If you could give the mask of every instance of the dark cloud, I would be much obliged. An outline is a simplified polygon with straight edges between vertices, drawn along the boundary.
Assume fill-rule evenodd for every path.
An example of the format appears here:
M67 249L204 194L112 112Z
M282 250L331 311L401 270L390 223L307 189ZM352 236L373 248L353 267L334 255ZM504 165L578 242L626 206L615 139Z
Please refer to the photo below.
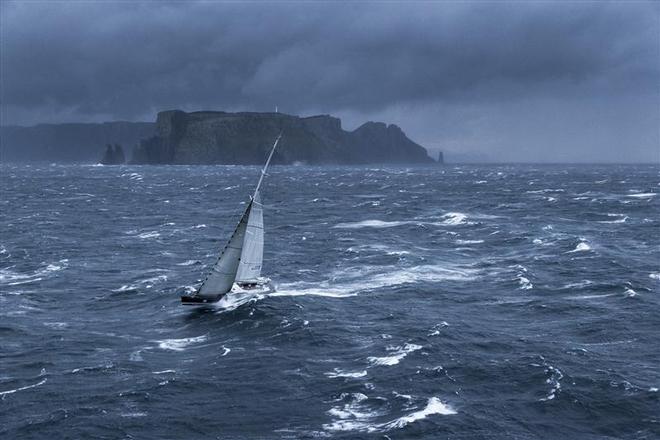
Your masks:
M432 148L483 153L500 160L619 160L621 147L634 152L630 160L659 160L660 78L659 8L654 2L498 3L411 2L401 3L350 3L90 2L6 2L2 4L2 118L3 124L121 119L150 121L156 111L167 108L246 110L271 110L276 106L289 113L331 113L343 115L348 127L369 118L399 123L416 140ZM557 154L548 154L548 138L554 141Z

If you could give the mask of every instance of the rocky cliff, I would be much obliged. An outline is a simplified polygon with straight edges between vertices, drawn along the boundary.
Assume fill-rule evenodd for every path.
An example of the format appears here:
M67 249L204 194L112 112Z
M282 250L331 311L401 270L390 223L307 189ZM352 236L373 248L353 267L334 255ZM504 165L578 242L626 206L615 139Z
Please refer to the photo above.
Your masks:
M156 124L156 135L143 140L133 151L132 162L138 164L261 164L279 131L285 132L272 163L289 164L298 162L310 164L422 163L434 163L424 148L407 138L399 127L382 123L369 122L352 131L342 130L340 119L327 115L308 117L299 117L278 113L234 113L205 111L188 113L178 110L159 112Z

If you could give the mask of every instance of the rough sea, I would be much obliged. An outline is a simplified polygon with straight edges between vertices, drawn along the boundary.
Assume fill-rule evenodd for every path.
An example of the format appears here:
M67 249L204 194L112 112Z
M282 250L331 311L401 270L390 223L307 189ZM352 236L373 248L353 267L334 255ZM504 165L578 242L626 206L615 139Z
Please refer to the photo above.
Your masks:
M0 439L656 439L660 437L660 172L659 166L512 165L424 167L272 167L264 187L266 238L264 272L278 288L267 296L226 298L216 308L196 309L179 305L180 294L193 292L233 229L257 180L259 167L223 166L0 166Z

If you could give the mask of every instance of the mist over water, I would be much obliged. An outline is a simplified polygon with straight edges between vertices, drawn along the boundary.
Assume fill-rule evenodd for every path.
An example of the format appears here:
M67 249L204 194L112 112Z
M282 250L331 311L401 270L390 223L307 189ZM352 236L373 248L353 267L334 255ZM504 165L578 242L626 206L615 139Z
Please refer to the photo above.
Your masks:
M266 240L264 272L278 286L275 294L225 298L219 307L197 310L179 306L178 295L193 291L231 232L258 177L258 167L222 166L47 166L1 165L0 245L0 436L8 438L54 438L64 432L75 438L375 438L581 438L654 438L660 435L660 353L656 347L660 336L660 169L656 166L451 166L443 168L272 167L264 188Z

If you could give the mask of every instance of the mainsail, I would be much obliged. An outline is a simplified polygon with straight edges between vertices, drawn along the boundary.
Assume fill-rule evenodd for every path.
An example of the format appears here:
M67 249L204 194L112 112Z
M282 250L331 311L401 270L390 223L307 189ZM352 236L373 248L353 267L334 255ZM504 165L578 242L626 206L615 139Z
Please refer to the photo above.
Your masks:
M264 238L263 215L260 193L260 187L276 147L281 137L281 133L275 141L261 174L253 195L233 234L210 272L198 290L197 295L201 297L216 297L223 295L231 290L234 282L256 282L260 276L263 259Z

